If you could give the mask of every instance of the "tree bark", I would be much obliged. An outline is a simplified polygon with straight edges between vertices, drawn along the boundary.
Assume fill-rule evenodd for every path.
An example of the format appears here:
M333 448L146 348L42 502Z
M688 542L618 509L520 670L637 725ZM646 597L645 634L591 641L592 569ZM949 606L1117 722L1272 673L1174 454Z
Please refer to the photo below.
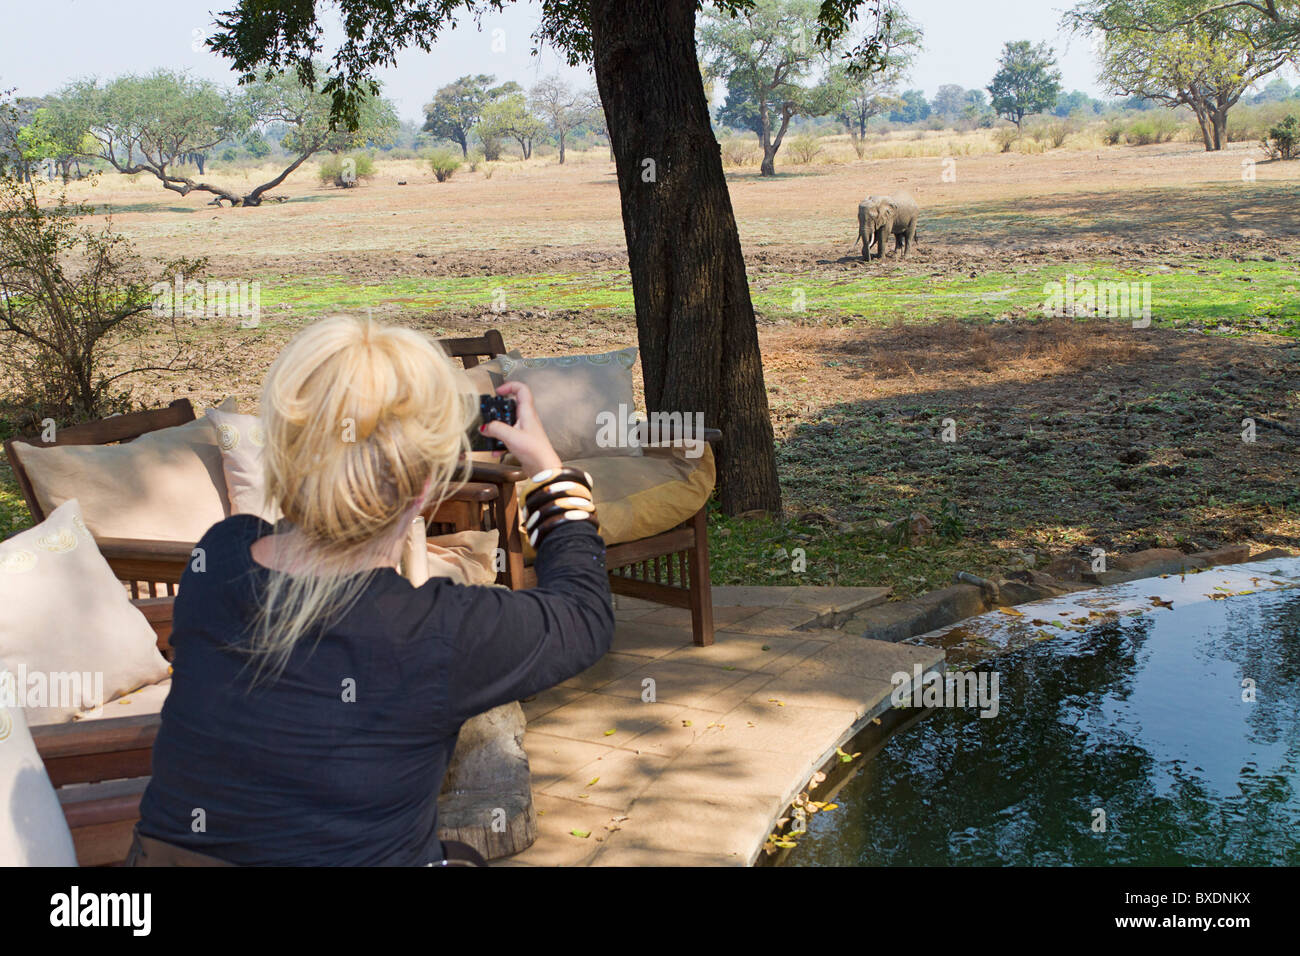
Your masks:
M724 440L717 446L720 503L728 515L755 509L779 511L781 502L771 425L755 321L740 243L717 142L712 130L695 48L695 0L590 0L595 72L615 157L635 304L648 411L703 413L704 424L721 428Z

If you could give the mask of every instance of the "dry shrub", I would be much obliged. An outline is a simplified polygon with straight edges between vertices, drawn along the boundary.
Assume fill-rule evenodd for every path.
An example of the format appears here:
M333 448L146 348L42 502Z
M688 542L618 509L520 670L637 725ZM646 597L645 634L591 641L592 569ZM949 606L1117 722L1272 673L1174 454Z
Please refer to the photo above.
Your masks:
M758 148L755 143L744 137L730 137L722 143L721 148L724 165L731 167L741 167L754 164L757 160L758 154Z
M797 165L809 165L824 149L816 137L804 133L791 139L787 145L787 152L791 162Z

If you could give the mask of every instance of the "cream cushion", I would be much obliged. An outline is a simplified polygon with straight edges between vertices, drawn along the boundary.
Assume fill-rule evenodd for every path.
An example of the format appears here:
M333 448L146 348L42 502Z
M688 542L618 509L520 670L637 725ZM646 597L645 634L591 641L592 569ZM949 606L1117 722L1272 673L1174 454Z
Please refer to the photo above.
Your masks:
M0 702L0 811L0 867L35 866L75 867L77 863L73 841L57 796L30 734L22 706L7 707ZM0 661L0 671L7 666Z
M27 707L27 723L34 726L71 720L77 713L167 676L168 664L157 649L155 632L130 599L99 551L84 522L76 499L59 506L45 521L0 543L0 658L9 664L18 701Z
M263 464L264 433L259 417L220 409L209 409L205 416L214 430L221 457L223 474L228 494L231 514L254 514L274 525L282 516L277 503L266 500Z
M610 456L638 457L643 453L637 441L621 442L629 434L636 436L636 428L626 422L635 407L632 370L636 363L637 349L633 347L602 354L520 359L505 357L500 361L508 381L521 381L529 386L538 415L556 452L564 461Z
M486 585L494 583L496 577L495 558L499 538L495 531L466 531L426 538L423 519L416 518L409 527L402 558L402 572L415 587L421 586L431 577L443 577L462 585Z
M635 541L668 531L690 518L706 504L715 485L716 467L711 447L705 445L701 457L691 458L683 448L647 447L642 457L604 457L566 461L565 465L582 469L592 476L593 493L602 539L609 545ZM524 535L525 558L530 560L535 554ZM522 510L523 496L521 487L520 502Z
M461 367L460 359L450 359L456 368L462 391L475 395L495 395L496 388L505 381L505 373L502 366L504 359L515 360L522 360L522 354L517 350L511 350L503 356L498 356L467 369Z
M96 711L89 711L76 715L75 719L79 722L98 719L143 716L159 714L171 686L171 677L161 681L136 689L111 700Z
M41 447L15 441L12 447L27 473L42 511L47 515L72 498L79 499L86 526L96 538L110 537L197 542L210 527L230 514L220 452L213 426L201 417L190 423L150 432L130 442L111 445L73 445ZM228 399L221 409L237 412L235 399Z

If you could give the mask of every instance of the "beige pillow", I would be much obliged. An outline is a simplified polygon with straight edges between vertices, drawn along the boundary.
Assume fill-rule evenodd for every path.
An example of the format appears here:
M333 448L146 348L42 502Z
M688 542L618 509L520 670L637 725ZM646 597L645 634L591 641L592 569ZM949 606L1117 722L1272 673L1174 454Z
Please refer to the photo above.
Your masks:
M210 408L205 417L212 423L220 452L224 478L228 492L231 514L255 514L274 525L282 516L277 502L265 500L265 477L262 464L264 437L260 417Z
M503 358L502 365L507 381L521 381L530 387L539 417L556 452L565 461L606 456L638 456L642 455L635 424L628 422L634 410L632 370L636 363L637 349L633 347L602 354L521 359Z
M497 387L505 381L505 374L502 367L503 359L521 360L523 355L517 350L511 350L504 356L498 356L468 369L463 368L459 359L450 359L458 372L462 390L475 395L494 395Z
M40 447L16 441L12 447L27 472L42 510L50 516L58 506L74 498L79 499L87 528L98 538L111 537L196 542L214 524L230 514L221 456L213 427L201 417L192 422L147 433L130 442L111 445L75 445ZM221 405L222 410L238 411L233 397Z
M499 539L496 531L467 531L426 538L423 520L416 518L408 531L402 558L402 572L415 587L421 586L431 577L445 577L460 585L488 585L495 582L496 574L495 560Z
M62 722L136 688L165 679L169 665L157 649L155 632L130 599L96 546L83 520L77 499L59 506L45 521L0 543L0 659L8 663L12 677L0 692L0 703L12 692L26 708L28 725Z
M7 707L0 701L0 810L0 867L29 866L75 867L77 863L73 841L58 799L29 731L22 707ZM0 671L5 671L5 664L0 661Z

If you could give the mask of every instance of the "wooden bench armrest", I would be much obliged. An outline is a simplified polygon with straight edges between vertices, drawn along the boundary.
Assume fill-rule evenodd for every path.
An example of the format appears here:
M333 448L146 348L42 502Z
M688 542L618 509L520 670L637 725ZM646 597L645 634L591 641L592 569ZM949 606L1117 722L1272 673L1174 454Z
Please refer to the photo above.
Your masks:
M101 553L109 562L116 560L188 563L197 544L177 541L103 537L95 540Z
M521 466L504 464L497 462L472 461L469 479L472 482L484 482L499 486L517 483L524 481L530 476Z
M660 429L658 436L659 441L647 447L655 447L670 444L684 437L695 439L702 438L711 445L722 440L722 433L720 429L712 428L704 428L699 430L687 429L684 435L679 435L677 426L671 422L665 427Z
M87 783L119 778L149 775L151 751L161 722L159 713L133 716L96 719L32 727L30 733L55 788L75 783Z

